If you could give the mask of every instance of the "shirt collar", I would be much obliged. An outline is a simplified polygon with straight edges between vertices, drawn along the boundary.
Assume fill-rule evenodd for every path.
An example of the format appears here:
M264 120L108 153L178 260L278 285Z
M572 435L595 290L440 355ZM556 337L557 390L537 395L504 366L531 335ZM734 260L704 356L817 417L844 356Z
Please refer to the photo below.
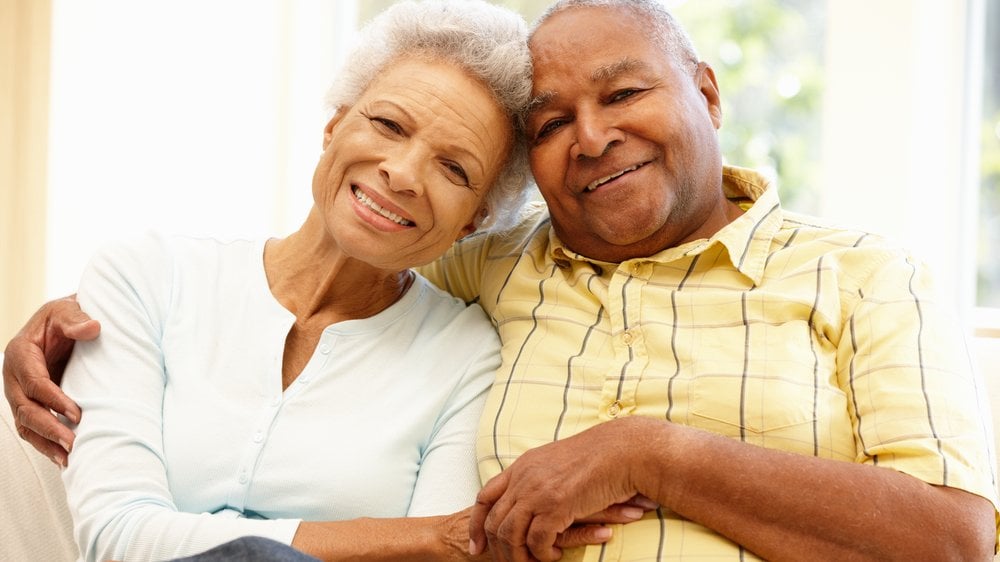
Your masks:
M723 166L723 191L727 198L744 208L745 213L708 239L695 240L676 247L665 249L655 255L630 261L648 261L667 263L685 257L701 253L715 244L722 244L726 249L732 265L755 284L760 283L772 239L780 227L782 220L782 214L777 191L766 177L753 170L730 166ZM558 264L569 264L570 260L585 261L606 268L614 269L620 265L587 258L567 248L558 237L553 229L549 229L549 245L551 258Z

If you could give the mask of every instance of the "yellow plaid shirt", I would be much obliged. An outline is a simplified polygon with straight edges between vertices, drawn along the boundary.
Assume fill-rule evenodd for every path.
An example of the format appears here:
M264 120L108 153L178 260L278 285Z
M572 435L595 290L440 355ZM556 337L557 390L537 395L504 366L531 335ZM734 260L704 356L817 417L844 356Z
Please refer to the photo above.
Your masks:
M982 382L972 372L963 340L947 310L934 298L928 273L918 261L875 235L823 225L818 220L784 211L766 179L749 170L726 167L723 179L727 196L745 207L745 214L712 237L618 264L591 260L572 252L553 234L545 207L539 204L512 233L470 236L421 273L457 296L480 304L494 320L502 341L502 364L486 405L477 445L481 477L488 480L527 450L621 416L643 415L697 427L756 445L818 457L891 467L930 483L960 488L997 502L990 416ZM665 510L614 530L614 538L606 545L567 551L564 561L751 560L753 555L710 530Z

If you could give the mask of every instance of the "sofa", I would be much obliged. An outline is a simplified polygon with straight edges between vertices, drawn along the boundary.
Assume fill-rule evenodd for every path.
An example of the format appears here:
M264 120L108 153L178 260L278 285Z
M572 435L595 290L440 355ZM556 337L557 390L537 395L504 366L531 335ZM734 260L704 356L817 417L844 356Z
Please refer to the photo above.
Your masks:
M0 561L36 561L56 562L77 560L77 555L71 532L72 526L62 489L60 469L17 436L11 412L5 404L0 404L0 494ZM994 417L995 440L1000 431L1000 337L990 338L976 338L971 341L972 354L987 385L993 411L998 413ZM994 560L1000 562L1000 554Z

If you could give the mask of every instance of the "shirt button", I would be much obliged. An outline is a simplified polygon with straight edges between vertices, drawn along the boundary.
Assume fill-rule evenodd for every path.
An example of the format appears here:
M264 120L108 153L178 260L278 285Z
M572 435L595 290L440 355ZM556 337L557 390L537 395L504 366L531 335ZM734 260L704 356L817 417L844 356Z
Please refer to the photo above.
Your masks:
M622 337L623 343L627 346L631 346L635 339L634 334L630 331L626 331Z
M253 438L253 442L258 443L262 442L263 438L263 433L258 431L254 434Z
M633 263L631 267L633 275L638 275L640 272L642 268L642 264L640 263Z
M325 355L330 353L331 349L329 345L325 344L322 344L319 349L320 353Z
M608 414L612 417L618 416L621 412L621 404L618 400L609 405Z
M238 480L240 484L246 484L248 480L247 474L245 473L241 473Z

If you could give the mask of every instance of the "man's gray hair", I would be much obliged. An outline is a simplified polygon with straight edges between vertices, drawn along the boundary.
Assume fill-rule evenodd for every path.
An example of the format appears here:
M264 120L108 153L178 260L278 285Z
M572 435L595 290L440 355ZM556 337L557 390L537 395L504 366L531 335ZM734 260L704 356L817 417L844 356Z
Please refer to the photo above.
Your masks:
M417 56L454 63L483 84L491 93L514 126L513 146L485 200L486 216L476 222L480 228L503 229L513 222L527 195L526 188L529 176L527 149L523 133L524 112L531 97L531 61L527 46L527 26L520 14L484 1L430 0L400 2L389 7L361 29L355 39L356 43L326 97L327 107L332 110L353 105L377 76L390 64L406 56Z
M679 65L693 75L700 59L687 33L659 0L560 0L551 5L533 24L531 34L533 35L540 25L554 15L567 10L583 7L595 7L626 10L637 16L643 22L649 32L656 41Z

